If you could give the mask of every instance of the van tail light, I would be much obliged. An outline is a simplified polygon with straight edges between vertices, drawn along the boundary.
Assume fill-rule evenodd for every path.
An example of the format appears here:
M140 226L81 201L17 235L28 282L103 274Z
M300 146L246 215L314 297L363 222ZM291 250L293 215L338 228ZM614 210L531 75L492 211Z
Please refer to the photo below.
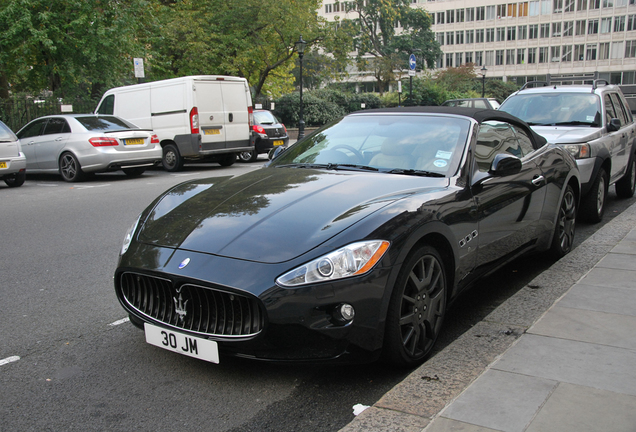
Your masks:
M253 107L249 106L248 109L248 117L249 125L251 128L254 124L253 111Z
M89 139L90 144L95 147L117 146L119 145L117 139L110 137L94 137Z
M190 117L191 133L194 134L198 134L199 132L199 122L198 109L197 107L193 107L190 112Z
M159 140L157 134L152 134L150 140L151 144L159 144Z

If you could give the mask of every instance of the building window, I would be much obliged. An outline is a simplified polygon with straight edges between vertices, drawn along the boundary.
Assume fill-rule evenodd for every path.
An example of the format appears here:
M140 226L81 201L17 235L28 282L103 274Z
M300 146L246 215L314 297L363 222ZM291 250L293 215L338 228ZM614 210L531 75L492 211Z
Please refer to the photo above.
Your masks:
M543 15L547 15L552 13L552 7L551 9L552 4L551 4L550 0L541 0L541 14Z
M436 63L436 68L440 69L444 67L443 64L443 55L441 55L437 58Z
M589 19L588 22L587 34L597 34L599 30L599 20L597 19Z
M330 4L325 4L325 13L332 13L332 6L334 5Z
M464 9L457 9L456 12L456 22L460 23L465 21L465 13Z
M464 31L457 31L455 37L456 35L456 44L463 44L464 42Z
M541 63L547 63L548 61L548 47L540 47L539 50L539 58L538 62Z
M553 22L552 25L552 37L561 37L561 33L562 23L560 22Z
M454 32L446 32L446 44L449 45L454 45Z
M498 65L503 65L504 63L504 50L496 50L495 53L495 64Z
M486 6L486 20L493 20L496 18L495 11L496 13L495 7L494 5L490 6Z
M614 0L603 0L602 5L603 3L603 8L609 8L613 7Z
M609 59L610 55L610 43L608 42L603 42L605 43L600 43L598 49L598 59L601 60L605 60Z
M622 7L627 6L627 0L615 0L614 2L614 6L617 7Z
M477 52L475 52L475 65L478 66L483 66L483 52L479 51Z
M632 58L636 57L636 40L631 40L629 41L625 41L625 58Z
M552 46L551 48L551 52L550 61L553 62L560 62L561 60L561 53L560 46Z
M473 53L471 52L466 52L465 55L465 62L468 63L473 63Z
M503 27L500 27L496 28L496 41L505 41L505 28Z
M518 26L517 31L518 40L524 40L528 38L527 33L527 26L525 25L521 26Z
M436 16L437 16L436 24L444 24L445 22L445 14L442 10L442 12L437 12Z
M453 54L451 53L447 53L446 56L446 68L453 67Z
M572 46L568 45L562 47L561 60L564 62L571 62L572 60Z
M581 11L583 10L587 10L588 4L588 0L578 0L577 5L577 10Z
M537 48L528 48L528 64L532 64L536 63L536 56Z
M549 37L550 29L550 25L549 23L545 23L540 25L540 37L543 38L547 38Z
M473 7L471 8L466 8L466 21L469 22L475 21L475 8Z
M624 16L615 16L614 19L614 24L613 31L616 32L623 32L625 29L625 23L626 17Z
M481 21L485 20L485 7L483 6L479 7L476 7L476 21Z
M506 4L501 4L503 5L498 5L496 6L497 10L497 18L503 18L507 16L506 12L507 8L506 9Z
M494 51L486 51L485 54L485 66L493 66L494 64Z
M585 47L583 44L579 44L574 46L574 55L573 60L576 61L583 61L584 59L584 53Z
M486 30L486 43L493 42L495 41L495 29L493 28L489 28L487 29Z
M563 0L553 0L553 9L554 13L559 13L563 12Z
M523 17L528 16L528 2L520 2L522 3L518 3L518 15L519 17Z
M462 65L463 63L462 59L463 57L463 53L456 53L455 58L455 66L458 67Z
M465 43L468 44L473 44L474 42L474 30L468 30L465 32L466 38Z
M588 61L592 60L596 60L597 56L597 44L587 44L586 47L586 60Z
M580 35L585 35L586 33L586 20L577 20L576 22L575 33L577 36Z
M636 30L636 14L632 15L629 15L627 18L627 30L630 31Z
M516 52L517 56L516 61L517 64L525 64L525 49L517 49Z
M447 10L446 13L446 23L454 23L454 19L455 11L453 10Z
M606 18L601 18L600 25L600 33L604 34L606 33L610 33L611 29L612 18L610 17L604 17Z
M515 64L515 50L513 49L507 49L506 52L506 65L511 65Z
M614 59L619 59L623 57L624 49L624 41L619 41L621 42L612 42L611 49L611 58Z
M440 32L436 33L436 40L442 47L444 44L444 32Z
M529 25L529 33L528 31L529 37L527 38L532 39L538 39L538 24L531 24L533 25Z
M574 12L575 8L575 1L573 0L565 0L564 7L564 12Z
M599 9L600 7L600 0L589 0L588 7L590 10L595 9Z
M565 21L567 22L563 22L563 28L562 35L565 37L569 36L573 36L574 22L572 21Z
M478 43L482 43L485 41L484 36L484 29L477 29L479 30L475 30L475 42Z
M540 2L538 1L530 1L529 4L529 16L538 16L540 13Z
M507 27L506 32L507 30L507 39L508 41L512 41L516 40L516 27L514 26L510 26L512 27Z

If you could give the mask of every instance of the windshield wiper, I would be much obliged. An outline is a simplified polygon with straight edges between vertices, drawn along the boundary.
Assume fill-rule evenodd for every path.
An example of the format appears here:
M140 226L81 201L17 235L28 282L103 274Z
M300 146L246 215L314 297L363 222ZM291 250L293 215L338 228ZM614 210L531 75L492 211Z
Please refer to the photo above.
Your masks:
M328 168L330 164L325 164L305 163L290 163L292 164L276 165L273 167L277 168Z
M331 163L326 166L327 169L332 169L336 170L339 169L343 169L357 171L371 171L375 172L379 171L379 169L374 167L367 166L354 164L331 164Z
M528 125L531 126L550 126L550 124L542 123L531 122L527 122Z
M445 175L440 173L427 171L423 170L405 169L393 169L386 171L382 171L391 174L400 174L417 176L432 177L445 177Z
M578 126L582 125L589 126L593 126L594 124L593 122L573 121L570 121L566 122L561 122L555 123L552 125L557 126L567 126L565 125Z

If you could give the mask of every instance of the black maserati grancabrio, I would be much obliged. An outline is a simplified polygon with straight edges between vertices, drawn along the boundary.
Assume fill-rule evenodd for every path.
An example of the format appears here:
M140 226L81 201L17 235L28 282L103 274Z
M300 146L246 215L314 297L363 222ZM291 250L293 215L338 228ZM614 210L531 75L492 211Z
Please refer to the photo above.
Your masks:
M127 232L114 278L117 296L134 324L145 329L146 342L179 353L214 362L228 355L272 361L367 361L382 358L394 364L410 366L426 360L440 332L447 307L472 281L527 252L549 251L556 259L571 251L580 186L575 160L565 150L549 144L520 120L502 111L440 107L412 107L361 111L323 127L280 153L268 166L242 175L202 179L179 184L155 200Z

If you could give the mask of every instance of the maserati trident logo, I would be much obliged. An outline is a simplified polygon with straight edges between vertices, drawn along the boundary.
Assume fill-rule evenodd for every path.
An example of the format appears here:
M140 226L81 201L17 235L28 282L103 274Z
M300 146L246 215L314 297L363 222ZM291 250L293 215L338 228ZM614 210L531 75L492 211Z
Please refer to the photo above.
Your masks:
M179 264L178 268L181 269L185 268L190 262L190 258L186 258Z
M186 307L189 300L183 301L182 295L179 291L179 298L173 297L173 299L175 306L175 313L179 316L179 320L182 324L183 323L187 314L187 310Z

